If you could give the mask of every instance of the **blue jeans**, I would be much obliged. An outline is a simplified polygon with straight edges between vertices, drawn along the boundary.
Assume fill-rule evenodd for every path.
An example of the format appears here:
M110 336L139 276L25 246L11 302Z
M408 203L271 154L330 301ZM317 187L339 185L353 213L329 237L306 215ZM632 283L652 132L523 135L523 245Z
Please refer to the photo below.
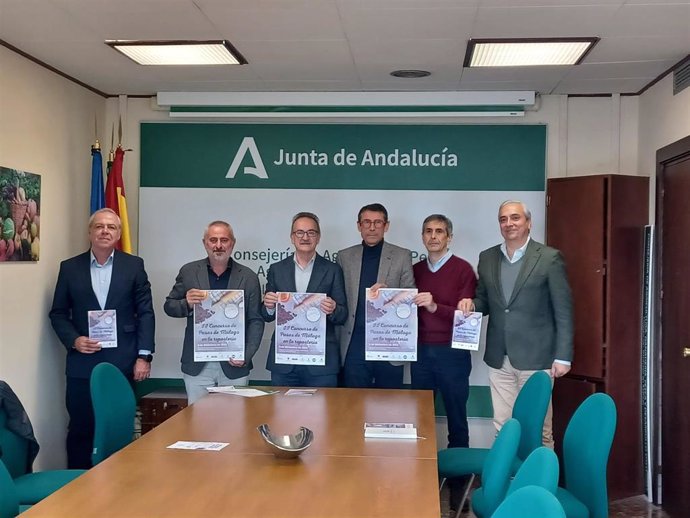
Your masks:
M418 361L411 364L411 385L413 389L424 389L433 390L435 394L440 391L446 409L448 425L448 447L469 447L469 432L466 407L469 394L469 377L471 370L471 357L468 351L453 349L448 345L434 345L418 344Z
M273 386L298 387L337 387L337 374L324 374L316 375L309 373L307 366L301 365L297 365L288 373L281 373L271 372L271 381Z

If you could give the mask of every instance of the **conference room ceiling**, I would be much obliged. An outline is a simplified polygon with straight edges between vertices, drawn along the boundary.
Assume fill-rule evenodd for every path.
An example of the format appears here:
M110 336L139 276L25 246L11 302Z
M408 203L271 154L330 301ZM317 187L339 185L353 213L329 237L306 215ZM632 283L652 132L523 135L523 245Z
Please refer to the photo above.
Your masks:
M162 91L399 91L532 90L545 94L635 93L690 53L690 0L154 0L0 0L0 39L31 56L106 94L147 95ZM578 37L602 38L579 66L507 67L492 69L462 68L468 39L489 38ZM250 63L242 66L198 67L144 67L136 64L103 43L107 39L186 40L228 39ZM419 69L431 71L429 78L409 79L391 77L390 72L399 69Z

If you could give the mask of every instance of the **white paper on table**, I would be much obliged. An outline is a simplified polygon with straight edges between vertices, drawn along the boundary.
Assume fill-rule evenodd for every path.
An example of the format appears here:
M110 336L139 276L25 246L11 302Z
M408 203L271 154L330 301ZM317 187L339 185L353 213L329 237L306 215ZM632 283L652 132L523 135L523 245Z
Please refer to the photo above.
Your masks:
M478 312L471 312L466 316L461 310L456 310L454 314L453 333L451 347L453 348L474 351L479 351L482 323L482 313Z
M318 390L314 388L293 388L286 391L285 395L288 396L301 396L301 397L314 395Z
M326 299L326 294L320 293L302 293L278 292L278 301L276 305L275 352L275 364L282 364L324 366L326 361L326 324L327 316L321 309L321 303Z
M365 438L379 438L402 439L417 439L417 431L413 423L379 423L365 422L364 426Z
M377 296L373 297L371 289L366 288L365 311L366 318L365 329L365 360L384 361L417 361L417 307L414 303L414 298L419 292L415 289L404 289L382 288L378 290Z
M102 348L117 348L117 331L116 310L96 310L94 311L88 311L88 328L89 338L93 340L97 340Z
M277 393L277 390L263 390L251 388L228 386L222 386L218 387L207 387L207 391L210 393L218 393L234 395L245 397L256 397L270 395Z
M245 319L244 290L208 290L206 298L200 303L194 305L193 313L194 329L194 361L220 361L231 360L244 361L245 345Z
M214 442L208 442L186 441L178 441L166 447L169 449L197 450L210 451L220 451L230 443Z

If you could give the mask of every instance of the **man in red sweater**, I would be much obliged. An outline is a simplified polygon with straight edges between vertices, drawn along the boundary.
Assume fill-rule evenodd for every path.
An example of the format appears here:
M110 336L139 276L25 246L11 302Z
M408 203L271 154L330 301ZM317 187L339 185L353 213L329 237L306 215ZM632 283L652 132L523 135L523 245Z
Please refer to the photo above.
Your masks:
M441 392L447 414L448 430L448 447L469 447L469 433L466 411L466 405L469 393L469 377L471 370L471 359L469 351L451 348L454 313L460 299L474 296L477 283L476 275L468 262L452 254L449 247L453 234L452 221L444 215L432 214L423 221L422 238L428 253L427 259L420 261L413 266L415 282L419 291L415 301L418 306L418 361L411 363L411 384L413 389L427 389ZM451 481L451 501L456 495L454 489L462 487L462 481Z

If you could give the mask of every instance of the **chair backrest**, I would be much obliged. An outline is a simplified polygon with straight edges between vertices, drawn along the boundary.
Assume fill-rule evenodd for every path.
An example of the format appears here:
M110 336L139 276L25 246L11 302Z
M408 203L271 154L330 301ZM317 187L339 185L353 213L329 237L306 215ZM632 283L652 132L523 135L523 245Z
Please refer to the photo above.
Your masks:
M0 461L0 518L13 518L19 514L19 503L13 479L3 463Z
M546 447L539 447L531 453L521 465L510 484L507 493L509 495L522 487L531 486L536 486L544 488L552 494L555 494L558 486L559 474L559 465L558 458L554 451Z
M96 465L131 442L133 438L136 404L132 388L129 382L121 372L113 365L109 363L101 363L94 368L91 375L90 386L95 422L95 426L92 462Z
M7 416L4 410L0 408L0 458L13 479L25 474L29 471L29 446L28 441L7 428Z
M521 429L520 424L516 419L510 419L503 426L499 432L485 460L481 476L484 504L483 515L489 517L505 497L510 480L511 469L515 458L520 438Z
M611 397L603 393L597 393L588 397L577 409L570 420L565 432L563 442L563 455L565 488L589 509L590 518L608 518L607 479L606 475L608 459L616 427L617 415L615 404Z
M550 376L545 371L536 371L523 386L518 394L513 408L512 417L518 420L521 426L521 437L517 457L523 462L531 452L542 445L542 430L552 391L552 384Z
M543 488L536 486L526 486L517 490L506 498L495 511L491 518L566 518L566 515L560 503L556 497Z

